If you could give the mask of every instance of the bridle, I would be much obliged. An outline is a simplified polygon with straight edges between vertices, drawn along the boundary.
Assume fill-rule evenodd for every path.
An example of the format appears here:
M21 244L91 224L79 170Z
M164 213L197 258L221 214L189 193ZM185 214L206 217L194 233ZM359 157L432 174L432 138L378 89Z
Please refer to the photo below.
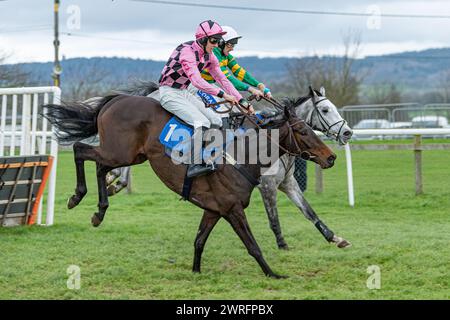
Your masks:
M288 119L286 122L288 123L288 131L289 145L294 144L295 150L296 151L292 152L282 146L277 142L273 140L271 136L265 133L262 133L268 138L278 147L284 152L292 156L299 156L303 158L307 158L310 159L314 157L308 153L301 150L301 148L295 138L293 127L301 123L305 123L305 120L299 119L293 123L290 123ZM251 116L244 111L245 108L238 103L236 106L245 118L246 118L259 130L263 129Z
M339 137L343 128L347 123L345 119L340 120L332 124L329 123L323 115L319 108L319 103L329 99L325 97L321 99L316 101L313 95L311 98L313 106L313 108L306 118L306 122L315 130L323 132L328 138L334 137L336 141L339 141ZM317 114L317 118L322 128L318 128L317 126L313 125L313 116ZM334 127L340 125L339 129L337 133L331 133L330 130Z
M344 127L348 122L344 119L340 120L334 123L330 124L327 120L323 115L319 107L319 103L323 101L328 100L328 98L324 97L322 99L318 100L315 99L314 95L309 98L312 100L313 108L306 118L306 123L312 127L312 129L320 131L324 133L327 137L331 138L335 138L336 141L339 141L339 138ZM273 98L269 98L262 96L264 97L260 97L273 105L278 109L283 110L283 105L279 102ZM317 126L313 125L313 116L317 114L317 118L322 128L318 128ZM331 129L336 126L339 126L339 129L337 133L331 133ZM256 97L250 96L248 100L257 99Z
M296 122L292 123L288 123L288 131L289 145L292 145L292 140L295 147L295 151L291 152L279 145L278 146L286 153L292 156L300 156L303 160L308 160L316 157L310 154L310 153L306 151L302 151L295 136L294 130L292 128L296 125L300 123L305 123L305 121L299 118Z

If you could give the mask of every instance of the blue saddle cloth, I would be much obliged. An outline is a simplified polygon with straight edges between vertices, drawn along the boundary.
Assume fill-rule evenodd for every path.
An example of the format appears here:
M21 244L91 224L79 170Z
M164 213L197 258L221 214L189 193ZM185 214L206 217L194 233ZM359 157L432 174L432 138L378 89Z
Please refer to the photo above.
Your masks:
M194 131L192 127L181 121L177 117L173 116L167 123L164 127L159 137L159 141L167 148L171 150L175 148L182 148L183 142L189 140L193 134Z
M160 143L164 145L166 154L171 158L174 154L180 157L191 152L191 138L194 132L193 128L176 117L174 115L165 125L159 137ZM214 153L218 151L218 148L206 146L202 151L204 160L208 158ZM231 131L227 131L227 134L225 144L225 149L235 136ZM236 132L242 133L246 130L239 128Z
M191 138L194 132L193 126L192 127L175 116L173 116L165 125L159 137L160 143L164 145L166 154L171 158L174 154L181 157L190 152L190 146ZM199 90L197 93L202 99L204 101L208 103L215 103L216 101L212 95ZM213 153L217 152L216 148L208 146L202 150L204 160ZM227 131L226 141L223 147L226 149L230 142L234 139L235 135ZM240 134L244 133L247 129L240 127L234 133ZM257 113L256 116L261 122L264 121L264 116Z

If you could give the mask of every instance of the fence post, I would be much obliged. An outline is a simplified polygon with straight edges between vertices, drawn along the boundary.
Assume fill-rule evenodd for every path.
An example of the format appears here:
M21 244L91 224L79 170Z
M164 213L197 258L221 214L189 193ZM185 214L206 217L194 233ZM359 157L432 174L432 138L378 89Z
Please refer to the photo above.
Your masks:
M422 152L421 135L415 135L414 142L415 167L415 189L416 195L422 194L423 193L422 172Z
M353 207L354 207L355 203L354 193L353 174L352 164L351 151L350 145L348 142L345 146L346 163L347 167L347 175L348 193L349 205Z
M321 167L317 164L315 166L315 190L317 194L321 194L323 191L323 172Z
M127 185L126 190L127 194L131 194L132 192L132 181L131 168L130 166L127 174Z

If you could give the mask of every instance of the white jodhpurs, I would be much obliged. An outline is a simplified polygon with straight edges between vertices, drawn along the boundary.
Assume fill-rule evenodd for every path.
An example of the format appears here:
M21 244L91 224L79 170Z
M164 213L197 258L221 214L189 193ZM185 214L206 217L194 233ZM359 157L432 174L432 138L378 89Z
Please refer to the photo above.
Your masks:
M178 89L167 86L162 86L159 88L160 102L163 108L177 116L181 119L195 128L205 127L209 128L213 125L220 127L222 126L222 121L220 115L214 112L213 110L205 108L204 104L186 89Z

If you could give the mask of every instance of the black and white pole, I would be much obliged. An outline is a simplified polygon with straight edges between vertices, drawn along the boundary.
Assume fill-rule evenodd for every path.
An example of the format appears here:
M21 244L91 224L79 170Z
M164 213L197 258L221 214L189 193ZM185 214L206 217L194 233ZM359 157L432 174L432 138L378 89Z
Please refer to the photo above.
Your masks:
M53 40L54 48L54 65L52 77L54 81L54 86L60 87L60 75L62 70L59 59L59 44L60 46L59 37L59 12L60 0L54 0L54 42Z

